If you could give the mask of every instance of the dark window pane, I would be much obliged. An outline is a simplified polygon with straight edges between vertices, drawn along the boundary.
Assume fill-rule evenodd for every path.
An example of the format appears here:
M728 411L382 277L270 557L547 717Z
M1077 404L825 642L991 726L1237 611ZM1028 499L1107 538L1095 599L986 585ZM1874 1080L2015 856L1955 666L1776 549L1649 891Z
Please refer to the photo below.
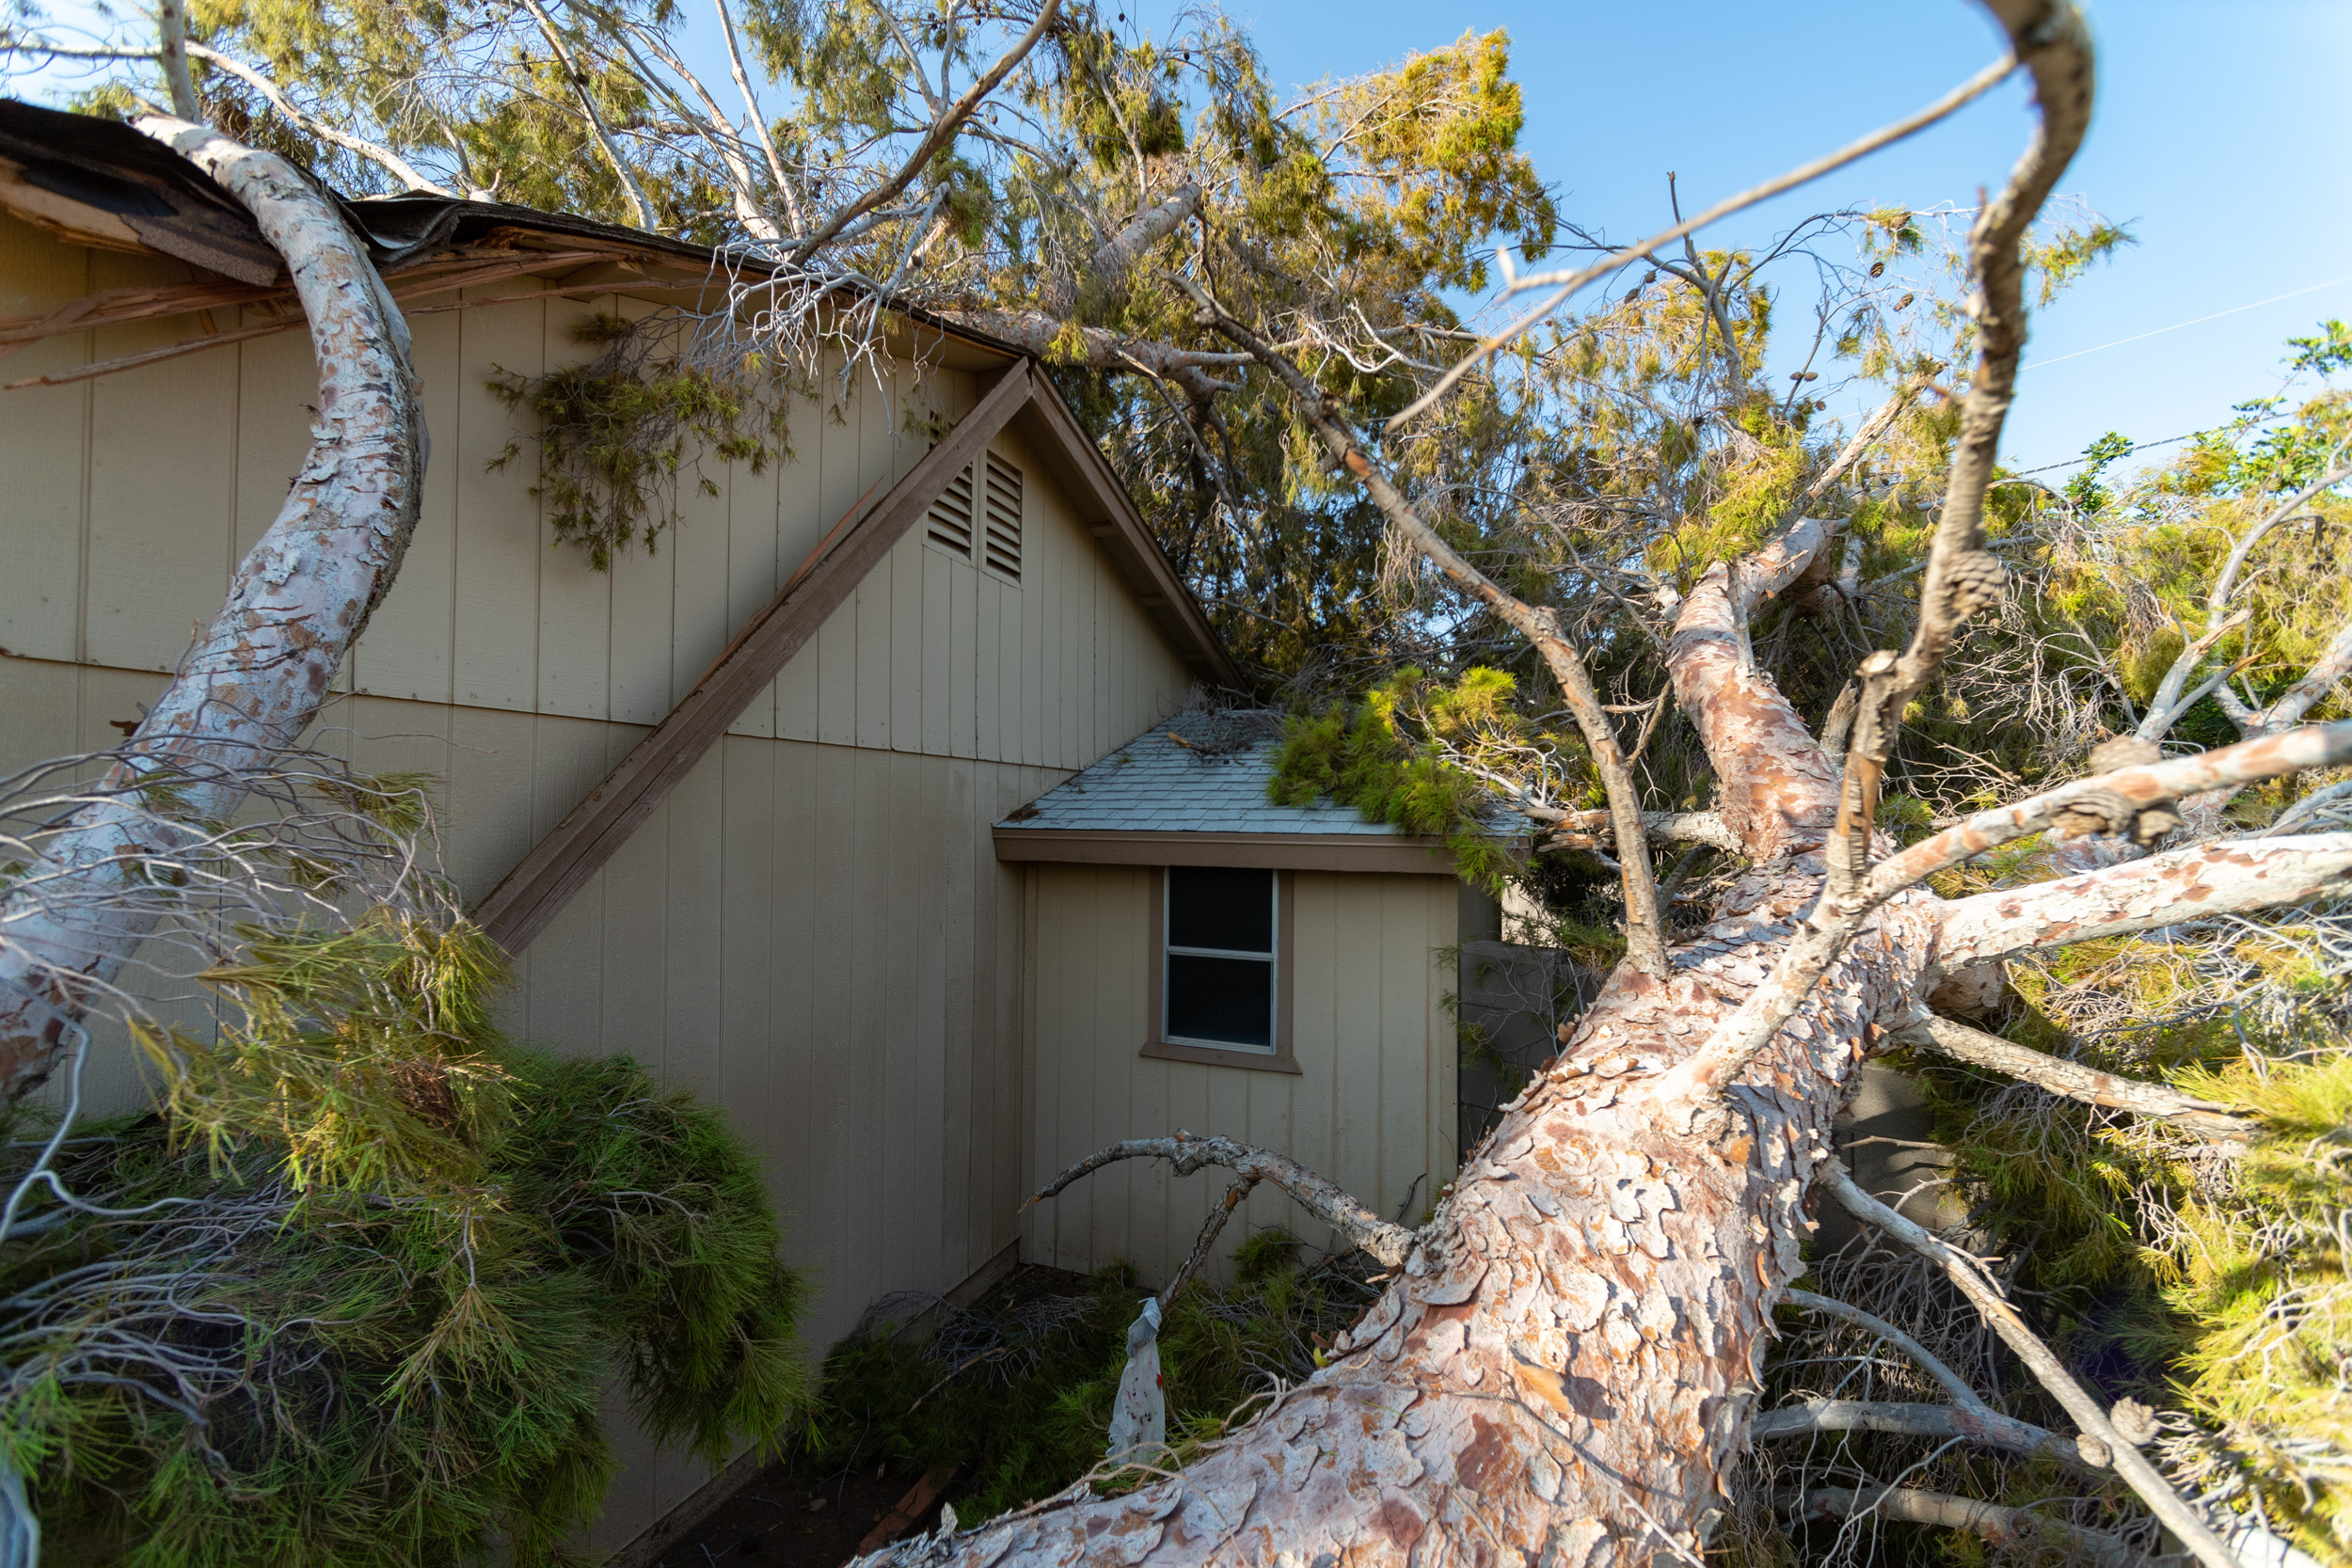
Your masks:
M1271 1029L1273 970L1272 962L1169 954L1167 960L1167 1027L1168 1036L1268 1048L1273 1044Z
M1168 944L1178 946L1273 953L1273 872L1269 870L1205 867L1173 867L1168 872Z

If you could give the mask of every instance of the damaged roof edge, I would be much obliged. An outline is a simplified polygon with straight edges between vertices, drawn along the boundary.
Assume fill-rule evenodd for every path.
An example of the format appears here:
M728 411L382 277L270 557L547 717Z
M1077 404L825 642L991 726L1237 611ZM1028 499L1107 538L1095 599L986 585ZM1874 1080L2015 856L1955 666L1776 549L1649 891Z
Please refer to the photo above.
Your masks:
M204 172L126 123L0 98L0 207L74 244L167 255L257 288L286 286L284 264L244 207ZM922 329L1004 361L1030 363L1038 428L1067 463L1063 487L1094 516L1089 521L1154 620L1181 649L1196 679L1238 690L1243 679L1203 610L1149 531L1127 490L1032 354L1022 347L901 302L886 308ZM407 262L498 230L530 232L667 256L711 270L772 274L783 269L746 250L699 245L596 220L491 201L414 195L351 200L312 178L366 244L379 271L395 272ZM870 291L846 282L831 286L838 293L871 299Z

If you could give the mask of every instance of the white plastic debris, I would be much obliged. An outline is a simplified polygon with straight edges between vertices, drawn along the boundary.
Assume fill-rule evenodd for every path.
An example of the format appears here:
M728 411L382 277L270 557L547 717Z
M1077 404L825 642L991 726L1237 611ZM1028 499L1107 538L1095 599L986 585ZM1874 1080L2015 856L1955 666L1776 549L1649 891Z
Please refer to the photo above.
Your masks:
M1157 1337L1163 1319L1157 1298L1148 1298L1127 1335L1127 1358L1110 1420L1108 1453L1112 1459L1149 1463L1165 1449L1165 1405Z

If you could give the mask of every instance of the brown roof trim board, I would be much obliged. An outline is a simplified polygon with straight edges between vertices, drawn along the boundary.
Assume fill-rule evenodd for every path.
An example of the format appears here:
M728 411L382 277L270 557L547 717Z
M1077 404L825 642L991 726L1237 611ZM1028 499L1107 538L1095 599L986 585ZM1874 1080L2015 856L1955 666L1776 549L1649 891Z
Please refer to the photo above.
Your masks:
M1102 457L1037 366L1017 358L964 418L867 512L863 497L765 609L750 621L684 700L501 880L476 911L477 922L510 953L519 953L607 862L936 499L948 482L1017 416L1030 417L1045 437L1034 444L1080 505L1089 499L1109 519L1093 530L1139 597L1144 598L1188 666L1204 678L1238 685L1238 672L1191 594L1184 589ZM1450 856L1439 865L1415 868L1451 871Z
M772 602L751 621L684 700L501 881L475 911L479 925L511 953L519 953L554 918L574 893L613 856L676 783L683 778L926 511L948 483L1032 397L1037 386L1026 363L1016 363L913 469L861 516L854 507L792 576Z
M1441 838L1398 835L1260 832L1147 832L999 827L993 832L999 861L1156 866L1187 865L1443 876L1456 876L1455 861Z

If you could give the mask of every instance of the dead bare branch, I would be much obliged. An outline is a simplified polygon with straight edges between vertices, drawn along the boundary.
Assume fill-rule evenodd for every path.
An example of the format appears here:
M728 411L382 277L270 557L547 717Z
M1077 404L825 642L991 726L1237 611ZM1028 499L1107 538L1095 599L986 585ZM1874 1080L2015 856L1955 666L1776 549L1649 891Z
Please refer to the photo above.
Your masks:
M2197 1099L2167 1085L2121 1077L2039 1052L1954 1020L1931 1016L1898 1033L1898 1039L1972 1065L1986 1068L2063 1097L2174 1123L2235 1149L2253 1134L2254 1123L2230 1113L2226 1106Z
M1790 1288L1782 1298L1789 1305L1832 1316L1859 1326L1899 1349L1945 1387L1958 1406L1968 1411L1989 1413L1989 1409L1967 1383L1912 1336L1870 1312L1836 1298Z
M1807 1487L1774 1496L1777 1508L1797 1517L1847 1518L1874 1514L1890 1519L1967 1530L1999 1545L2044 1544L2074 1548L2098 1568L2158 1568L2158 1562L2114 1535L2077 1527L2021 1509L1940 1493L1890 1486L1866 1488Z
M1180 1129L1170 1137L1122 1140L1057 1174L1023 1207L1055 1196L1077 1180L1111 1164L1127 1159L1151 1158L1169 1160L1178 1177L1189 1175L1211 1164L1229 1168L1255 1181L1268 1181L1385 1265L1401 1265L1413 1240L1412 1231L1386 1220L1330 1181L1286 1156L1216 1135L1200 1136Z
M2199 1513L2190 1507L2114 1425L2109 1417L2032 1330L1975 1261L1861 1190L1836 1160L1821 1164L1815 1180L1858 1217L1877 1227L1941 1267L2044 1387L2056 1397L2084 1433L2107 1449L2114 1468L2157 1517L2208 1568L2241 1568L2234 1557Z
M1750 1438L1755 1443L1786 1440L1831 1433L1864 1432L1969 1441L2030 1458L2046 1458L2074 1468L2099 1470L2107 1466L2086 1454L2080 1441L1985 1409L1969 1409L1932 1403L1815 1399L1804 1403L1758 1414L1751 1424Z
M2342 721L2247 741L2197 755L2122 769L2074 782L2016 803L1979 813L1872 866L1860 895L1866 904L1880 902L1899 889L2018 838L2050 830L2066 838L2089 832L2126 833L2143 821L2143 814L2161 812L2185 797L2352 762L2352 721Z

